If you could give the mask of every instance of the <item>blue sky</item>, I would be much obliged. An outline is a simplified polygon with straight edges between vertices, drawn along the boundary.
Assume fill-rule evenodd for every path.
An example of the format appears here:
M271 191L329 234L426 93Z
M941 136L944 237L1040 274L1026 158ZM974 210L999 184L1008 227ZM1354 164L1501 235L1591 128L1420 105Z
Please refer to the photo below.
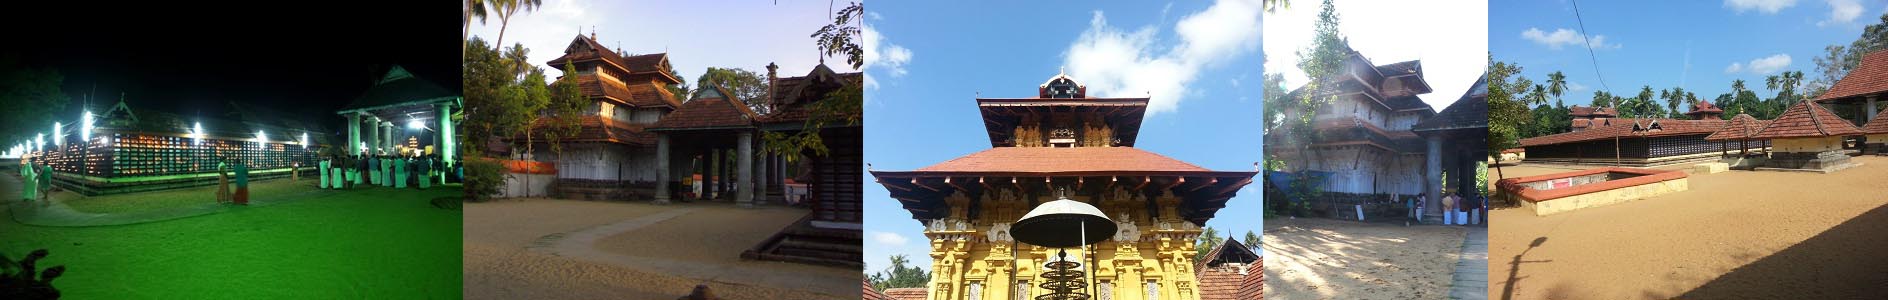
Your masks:
M971 3L887 2L870 5L867 76L872 80L866 92L866 161L876 170L913 170L989 148L974 101L980 92L985 97L1034 97L1037 85L1064 69L1096 96L1153 96L1137 147L1216 170L1250 170L1262 157L1259 146L1261 62L1259 58L1258 0L1224 0L1215 2L1055 2L991 1ZM919 266L929 269L928 245L919 225L879 184L866 185L865 256L869 272L888 267L890 254L904 254ZM1240 235L1260 229L1259 183L1247 186L1207 225Z
M764 74L766 65L771 62L778 63L782 77L804 75L820 62L819 52L810 34L830 22L829 1L792 0L727 2L715 1L613 1L545 0L541 9L515 16L505 30L505 45L521 43L530 50L529 59L553 78L562 73L543 64L562 55L562 50L579 34L590 35L593 27L600 43L629 55L667 52L680 78L692 84L708 67L741 68ZM491 15L483 25L473 21L470 35L480 37L491 43L498 39L500 23L496 15ZM851 71L842 58L835 58L828 66L842 72ZM831 9L842 8L847 2L833 3Z
M1857 37L1865 25L1878 22L1885 6L1882 2L1853 0L1812 1L1806 0L1729 0L1723 1L1584 1L1577 3L1589 38L1595 45L1591 58L1580 40L1580 27L1570 1L1494 1L1489 28L1490 51L1496 60L1517 63L1525 68L1522 74L1538 83L1556 69L1565 73L1572 88L1563 98L1568 105L1588 105L1594 92L1608 86L1613 94L1632 95L1648 84L1654 91L1680 86L1708 100L1729 92L1732 79L1745 79L1747 86L1767 98L1775 93L1764 88L1764 77L1786 71L1803 71L1806 81L1820 77L1813 61L1830 44L1846 45ZM1597 74L1592 60L1598 60Z
M1411 60L1421 60L1425 78L1434 92L1418 96L1439 112L1455 101L1484 73L1489 36L1488 2L1479 0L1413 1L1375 0L1340 0L1333 3L1339 17L1339 30L1353 48L1376 64L1387 64ZM1284 74L1287 89L1295 89L1309 81L1297 66L1299 51L1308 49L1314 36L1313 28L1322 1L1301 0L1292 2L1292 7L1265 16L1266 26L1264 52L1269 60L1264 64L1268 72Z

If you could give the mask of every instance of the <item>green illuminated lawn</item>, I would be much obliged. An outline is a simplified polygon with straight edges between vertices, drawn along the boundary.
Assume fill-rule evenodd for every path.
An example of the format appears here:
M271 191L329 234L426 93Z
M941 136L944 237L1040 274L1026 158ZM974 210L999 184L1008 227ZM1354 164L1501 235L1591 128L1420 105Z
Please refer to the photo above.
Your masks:
M461 211L436 209L428 203L431 198L462 196L461 189L397 190L385 188L349 191L315 191L311 180L305 187L280 184L276 191L251 190L254 198L314 191L301 199L269 206L237 207L221 213L152 223L118 226L71 228L27 226L6 218L0 220L0 251L14 257L41 247L52 253L40 266L67 265L67 272L53 283L69 299L455 299L461 297ZM0 178L0 193L18 191L17 177ZM103 211L126 208L110 204L84 204ZM154 201L187 201L160 199L171 192L144 193ZM112 196L134 199L140 194Z
M126 194L80 197L73 193L61 193L63 202L76 211L88 213L121 213L154 210L216 203L215 198L216 185L191 188ZM301 193L318 190L313 185L315 181L308 179L292 183L286 179L251 182L250 191L253 198L262 195L274 195L297 196ZM236 189L232 183L232 193Z

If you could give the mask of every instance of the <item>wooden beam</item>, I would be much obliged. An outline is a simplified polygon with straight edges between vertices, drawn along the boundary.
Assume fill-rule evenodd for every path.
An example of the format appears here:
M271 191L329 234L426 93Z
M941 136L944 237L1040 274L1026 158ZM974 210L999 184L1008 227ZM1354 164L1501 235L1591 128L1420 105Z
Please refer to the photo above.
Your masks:
M936 192L943 192L942 190L923 184L919 180L919 178L912 178L911 183L916 186Z
M1192 192L1218 183L1218 178L1214 177L1210 177L1208 182L1205 183L1187 190L1187 192Z

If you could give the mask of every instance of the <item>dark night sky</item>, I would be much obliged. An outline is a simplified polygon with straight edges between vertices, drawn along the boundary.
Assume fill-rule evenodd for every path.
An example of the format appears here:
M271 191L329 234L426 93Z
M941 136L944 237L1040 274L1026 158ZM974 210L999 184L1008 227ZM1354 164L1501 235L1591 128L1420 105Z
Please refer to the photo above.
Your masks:
M423 7L362 3L323 3L291 8L283 3L261 7L256 4L131 4L143 7L66 0L92 8L61 7L26 8L19 11L39 11L58 20L4 20L9 41L0 53L18 55L25 66L57 68L65 77L65 93L80 105L82 96L96 87L97 102L114 103L123 91L132 107L211 117L222 113L228 101L244 102L306 117L336 127L341 119L332 113L360 95L392 64L399 64L422 78L453 90L459 89L458 12L445 5ZM78 104L71 113L76 119Z

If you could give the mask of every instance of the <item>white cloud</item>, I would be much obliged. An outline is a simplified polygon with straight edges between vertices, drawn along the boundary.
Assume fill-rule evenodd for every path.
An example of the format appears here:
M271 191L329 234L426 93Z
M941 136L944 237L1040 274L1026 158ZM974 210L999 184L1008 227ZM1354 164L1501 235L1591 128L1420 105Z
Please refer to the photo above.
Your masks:
M1755 10L1767 14L1774 14L1781 10L1795 5L1798 0L1725 0L1724 5L1739 13Z
M1792 57L1787 54L1777 54L1769 56L1753 59L1747 62L1734 62L1725 69L1726 73L1735 73L1744 72L1761 75L1775 73L1789 66L1792 62Z
M908 242L908 239L900 235L890 232L874 231L871 235L873 241L883 245L892 246L900 246Z
M1862 15L1864 9L1859 0L1828 0L1827 2L1830 6L1831 10L1830 15L1828 20L1820 21L1816 25L1823 26L1838 24L1849 24Z
M1566 87L1568 92L1580 92L1588 90L1589 87L1582 84L1576 82L1568 81Z
M1584 41L1576 31L1570 29L1562 28L1557 29L1550 33L1536 28L1530 28L1520 33L1523 38L1545 46L1551 49L1558 50L1565 46L1572 45L1580 45L1585 42L1591 42L1594 49L1618 49L1622 45L1614 44L1606 44L1604 35L1591 35Z
M1065 53L1065 71L1090 88L1089 93L1103 97L1151 97L1148 112L1154 114L1174 111L1188 95L1186 87L1195 80L1198 73L1209 67L1222 67L1225 62L1254 53L1259 47L1259 24L1260 4L1258 0L1219 0L1205 10L1183 17L1173 28L1179 39L1175 45L1164 44L1156 37L1157 29L1151 26L1128 31L1110 26L1102 12L1094 11L1088 30L1081 34Z
M1335 0L1334 5L1340 17L1340 29L1352 47L1376 63L1385 64L1413 60L1421 60L1425 79L1435 92L1418 96L1437 109L1445 108L1459 98L1483 74L1488 58L1488 0L1389 1ZM1309 81L1297 65L1299 52L1309 48L1313 40L1313 30L1320 4L1313 2L1265 15L1264 48L1266 60L1264 70L1269 73L1283 73L1286 89L1294 89ZM1412 20L1387 27L1381 20Z
M886 74L893 78L900 77L908 73L904 66L913 58L913 53L908 49L898 45L890 43L884 36L875 30L869 24L862 27L862 37L866 51L863 69L870 71L877 70L878 74ZM872 76L868 75L865 82L868 89L876 89L878 85L877 80Z

